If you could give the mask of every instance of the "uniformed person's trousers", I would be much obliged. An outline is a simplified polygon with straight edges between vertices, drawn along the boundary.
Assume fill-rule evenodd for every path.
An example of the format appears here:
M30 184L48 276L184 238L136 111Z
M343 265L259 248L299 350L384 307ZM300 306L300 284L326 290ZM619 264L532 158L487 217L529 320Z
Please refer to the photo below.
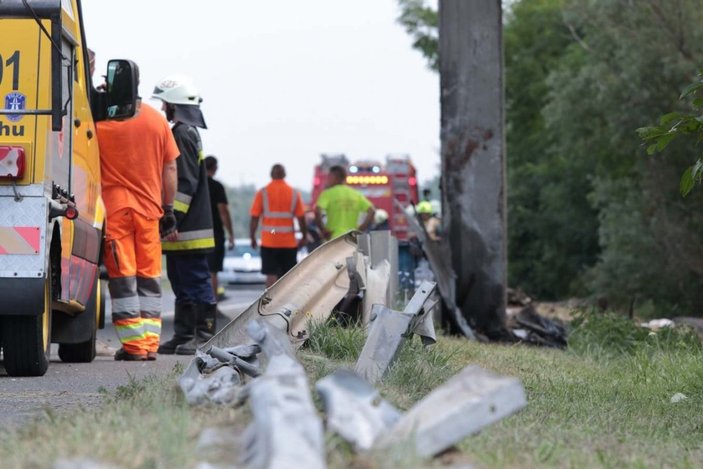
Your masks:
M159 231L159 220L146 217L130 209L123 209L117 211L108 217L104 253L105 264L108 271L112 310L112 319L123 348L128 353L135 355L144 355L148 352L157 352L161 329L161 311L162 307L160 282L161 268L161 245Z

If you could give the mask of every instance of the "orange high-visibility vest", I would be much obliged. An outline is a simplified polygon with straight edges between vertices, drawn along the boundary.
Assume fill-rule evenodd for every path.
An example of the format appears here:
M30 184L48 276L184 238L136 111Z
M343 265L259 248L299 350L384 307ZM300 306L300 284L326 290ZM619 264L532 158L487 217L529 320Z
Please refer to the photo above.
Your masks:
M295 237L294 218L305 214L300 193L296 191L282 180L275 180L257 193L251 212L251 216L261 216L261 245L265 247L278 248L294 248L298 246Z

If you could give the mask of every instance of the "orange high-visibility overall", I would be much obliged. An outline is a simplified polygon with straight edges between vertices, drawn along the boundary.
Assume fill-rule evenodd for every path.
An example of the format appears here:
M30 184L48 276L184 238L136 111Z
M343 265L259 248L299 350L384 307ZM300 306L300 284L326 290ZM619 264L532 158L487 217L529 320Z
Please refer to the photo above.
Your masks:
M112 304L112 320L124 350L132 355L144 355L148 352L157 352L161 328L161 243L159 233L159 220L162 215L162 176L165 163L176 159L180 154L167 121L163 115L150 106L143 103L137 116L124 121L106 121L97 123L98 139L101 155L102 191L107 213L106 238L104 257L109 277L109 286Z

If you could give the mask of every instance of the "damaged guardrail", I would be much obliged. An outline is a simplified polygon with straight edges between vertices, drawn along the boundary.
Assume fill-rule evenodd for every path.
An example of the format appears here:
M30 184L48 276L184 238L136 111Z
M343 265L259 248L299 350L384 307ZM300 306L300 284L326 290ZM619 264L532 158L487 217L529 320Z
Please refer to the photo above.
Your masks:
M499 420L516 412L526 405L526 396L523 388L518 379L499 376L475 366L469 366L436 389L410 409L375 446L383 448L404 444L411 440L418 456L427 457L435 455L447 449L468 436Z
M527 404L523 387L517 379L498 376L477 366L468 366L416 404L407 413L403 414L382 398L375 389L355 373L341 369L317 382L316 388L323 401L329 429L344 438L359 452L374 449L388 449L393 447L412 448L418 457L431 457L449 448L468 436L503 418L515 413Z
M322 399L327 417L327 425L330 430L340 435L358 451L366 451L371 449L376 441L392 427L401 417L401 412L382 398L377 390L351 370L340 369L320 380L316 384L317 391Z
M250 322L247 328L249 334L261 347L268 360L266 371L249 385L248 394L253 415L253 421L245 433L245 444L242 461L246 468L296 468L301 467L315 469L325 467L324 435L322 423L314 407L305 371L301 364L297 361L292 347L286 336L270 324L260 319Z
M423 250L431 266L438 284L438 288L448 315L455 327L467 338L471 340L477 340L476 335L471 327L463 316L459 307L456 303L456 274L451 266L451 255L448 244L435 242L430 240L424 228L415 217L407 217L409 227L420 241ZM395 201L396 206L399 206L399 202Z
M438 284L424 281L401 312L388 307L391 270L389 261L377 259L372 262L356 248L356 235L351 233L319 248L270 288L254 303L203 346L178 381L190 404L240 405L248 400L253 414L252 422L244 433L240 465L259 468L302 467L325 468L325 442L322 422L314 407L305 370L295 357L295 351L308 337L312 321L325 321L346 294L362 295L365 301L383 302L363 305L368 324L367 339L356 363L356 371L338 370L317 382L316 388L322 400L328 430L341 435L357 452L382 451L410 447L418 457L431 457L452 446L465 437L522 408L526 403L524 390L518 380L498 376L474 366L468 366L404 413L385 400L374 387L392 367L404 342L414 334L420 336L427 347L437 341L430 311L436 306L432 296Z
M367 339L359 357L355 368L356 372L372 384L380 380L395 360L399 349L408 336L415 333L421 336L426 344L435 343L436 339L432 318L427 312L432 308L424 308L436 286L433 282L424 281L417 290L403 312L397 312L379 304L373 305L370 319L371 323Z
M210 402L221 404L234 403L239 399L238 392L227 389L243 383L243 370L235 367L221 365L219 360L204 351L212 351L213 347L226 350L233 345L245 346L253 343L246 331L247 324L254 319L262 319L286 335L296 347L300 346L308 336L310 326L313 321L324 322L331 314L334 307L345 295L349 289L349 278L346 272L347 259L357 251L357 232L350 232L319 247L263 293L261 297L230 322L196 352L196 356L178 381L188 403L199 404Z

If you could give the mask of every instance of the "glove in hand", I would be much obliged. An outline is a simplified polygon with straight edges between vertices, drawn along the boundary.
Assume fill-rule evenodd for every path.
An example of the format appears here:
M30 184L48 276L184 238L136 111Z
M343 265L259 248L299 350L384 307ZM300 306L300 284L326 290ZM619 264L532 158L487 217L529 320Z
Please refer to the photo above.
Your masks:
M164 238L173 233L176 232L177 226L177 221L173 210L173 206L165 205L163 207L164 213L160 220L159 224L160 234L161 238Z

